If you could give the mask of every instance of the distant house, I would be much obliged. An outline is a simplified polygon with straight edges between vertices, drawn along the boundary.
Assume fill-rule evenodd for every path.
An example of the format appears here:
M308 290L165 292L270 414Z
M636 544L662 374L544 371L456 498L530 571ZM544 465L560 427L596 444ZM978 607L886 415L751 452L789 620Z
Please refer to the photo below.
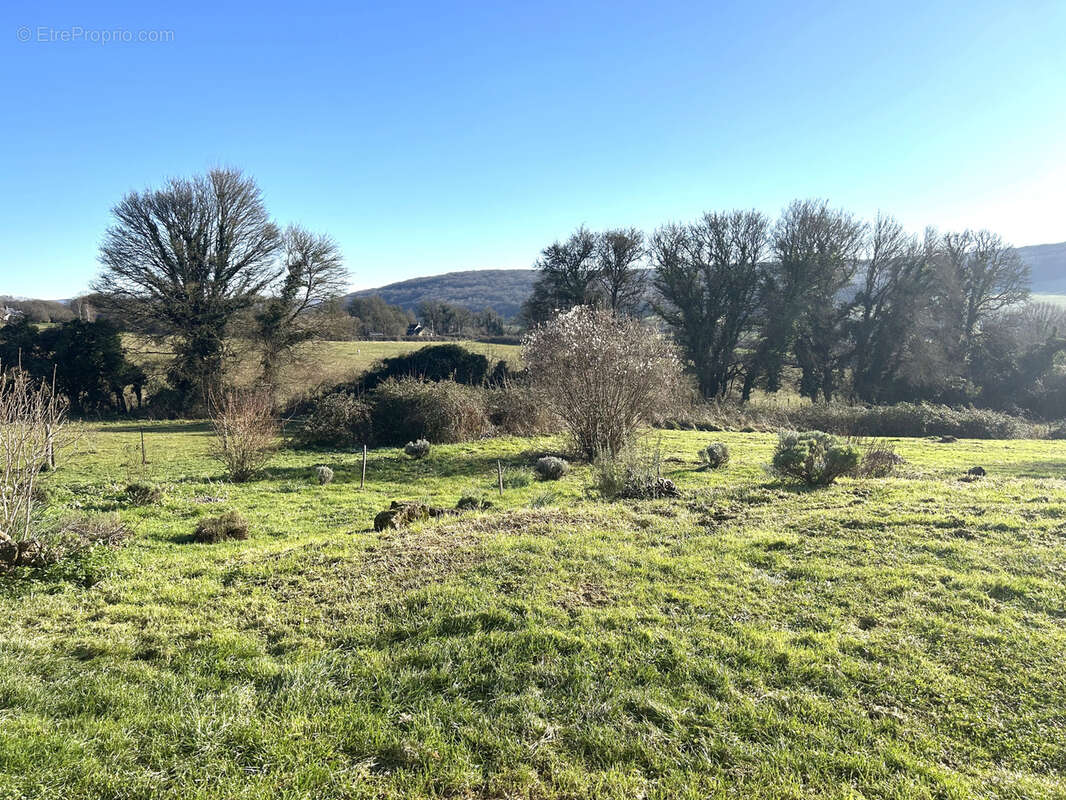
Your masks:
M405 336L410 337L419 337L432 335L430 331L420 324L418 322L409 324Z

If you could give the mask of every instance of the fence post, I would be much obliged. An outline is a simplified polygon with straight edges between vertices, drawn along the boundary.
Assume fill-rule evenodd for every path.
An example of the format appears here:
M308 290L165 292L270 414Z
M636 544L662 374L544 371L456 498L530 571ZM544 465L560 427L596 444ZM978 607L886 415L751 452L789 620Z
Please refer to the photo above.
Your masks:
M45 428L46 436L46 456L48 468L51 470L55 470L55 463L54 446L53 433L51 424L46 424Z
M502 498L503 492L503 486L502 465L500 460L498 458L497 463L498 489L499 494Z
M144 430L142 427L139 432L140 434L140 443L142 459L142 465L147 465L145 442Z
M367 461L367 446L365 443L363 446L362 461L362 466L360 486L361 492L364 488L365 484Z

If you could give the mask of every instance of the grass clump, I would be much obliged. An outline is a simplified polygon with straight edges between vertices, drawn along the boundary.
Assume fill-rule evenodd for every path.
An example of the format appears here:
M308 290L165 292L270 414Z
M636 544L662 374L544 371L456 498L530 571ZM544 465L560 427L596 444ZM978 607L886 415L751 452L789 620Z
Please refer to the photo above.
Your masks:
M317 481L321 485L329 485L334 479L334 471L330 467L323 465L316 466L315 472Z
M405 454L414 459L422 459L429 455L431 448L430 442L424 439L416 439L418 440L408 442L404 447Z
M75 557L96 546L117 547L126 541L133 533L125 526L117 514L100 514L83 516L57 521L37 521L34 526L34 535L17 541L0 541L0 572L20 567L44 568Z
M704 469L717 469L727 466L730 460L730 452L728 447L725 443L719 442L712 442L700 451L700 456Z
M163 498L163 492L159 487L150 483L143 481L134 481L127 485L124 491L125 496L127 500L131 505L142 506L154 504L160 502Z
M536 461L534 469L539 479L543 481L551 481L558 480L565 476L570 470L570 465L566 460L555 456L544 456Z
M859 464L860 449L852 444L839 442L835 436L819 431L781 433L771 463L771 473L784 480L801 483L810 486L823 486L831 484L839 477L854 473Z
M198 523L193 534L193 540L202 543L215 543L230 540L246 540L249 536L249 527L247 522L236 510L229 510L218 516L205 518Z

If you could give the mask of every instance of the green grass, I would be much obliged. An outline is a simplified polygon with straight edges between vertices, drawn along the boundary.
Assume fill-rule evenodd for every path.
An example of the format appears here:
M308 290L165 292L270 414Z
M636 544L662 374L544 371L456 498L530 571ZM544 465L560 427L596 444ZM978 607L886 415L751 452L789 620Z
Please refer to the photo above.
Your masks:
M290 397L320 386L329 386L358 377L381 359L398 355L441 342L415 341L313 341L301 345L294 355L294 360L283 368L280 377L282 397ZM131 360L145 368L157 381L161 380L170 356L166 347L132 334L124 334L123 343ZM238 383L250 383L258 378L258 358L246 343L236 340L230 344L240 356L231 360L240 366L232 378ZM473 352L485 355L492 364L501 359L518 365L520 347L471 341L455 342Z
M1066 442L899 440L906 463L897 477L804 492L777 484L763 472L775 441L773 435L661 433L665 472L685 490L681 500L605 503L588 496L589 470L580 466L560 482L522 485L495 497L496 459L517 470L559 441L504 439L435 447L427 460L413 461L394 449L371 452L367 491L359 492L357 454L281 452L260 481L229 485L205 455L209 437L203 424L161 423L147 427L148 476L167 490L160 506L126 506L122 488L141 473L136 427L95 426L82 449L51 478L57 503L90 511L118 511L137 534L127 548L96 554L43 578L3 581L4 624L0 630L0 797L77 798L606 797L937 798L1066 797ZM372 516L392 499L423 499L447 506L471 491L484 493L498 507L392 532L372 533ZM200 517L233 508L251 522L251 539L205 546L186 542ZM713 439L728 443L733 462L720 472L697 471L697 450ZM312 472L318 463L334 467L337 481L319 487ZM958 479L975 464L990 475L969 484Z

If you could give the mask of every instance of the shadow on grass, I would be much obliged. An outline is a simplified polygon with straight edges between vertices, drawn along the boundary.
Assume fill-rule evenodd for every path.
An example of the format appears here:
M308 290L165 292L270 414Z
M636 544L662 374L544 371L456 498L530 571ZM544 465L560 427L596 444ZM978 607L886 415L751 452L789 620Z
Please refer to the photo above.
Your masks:
M147 421L143 424L131 423L107 427L102 433L137 433L144 431L146 435L157 433L208 434L212 432L211 424L206 421L175 421L162 423Z

